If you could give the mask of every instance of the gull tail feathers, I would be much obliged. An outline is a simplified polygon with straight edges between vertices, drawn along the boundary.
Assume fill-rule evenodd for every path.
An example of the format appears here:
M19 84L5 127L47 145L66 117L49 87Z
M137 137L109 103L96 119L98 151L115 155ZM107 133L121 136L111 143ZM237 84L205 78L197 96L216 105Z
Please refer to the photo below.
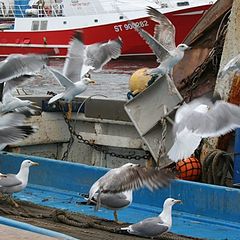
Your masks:
M60 93L56 95L51 98L48 102L48 104L51 104L60 99L63 97L64 93Z
M172 161L177 162L180 160L184 159L192 155L197 147L198 147L201 141L202 137L197 135L185 128L184 130L179 133L176 137L175 141L173 145L169 151L167 155Z

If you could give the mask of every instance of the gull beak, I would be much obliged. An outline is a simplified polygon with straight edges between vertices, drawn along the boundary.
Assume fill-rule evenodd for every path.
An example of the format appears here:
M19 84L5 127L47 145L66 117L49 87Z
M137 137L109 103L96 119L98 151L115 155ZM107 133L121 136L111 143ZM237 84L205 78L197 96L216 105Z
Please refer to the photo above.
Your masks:
M89 83L96 84L96 81L94 80L90 80Z
M187 50L191 50L193 48L189 46L188 46Z
M39 164L40 163L34 162L32 162L31 166L38 166Z
M7 175L0 173L0 178L6 178L7 176Z
M180 200L175 200L175 203L183 204L184 203Z

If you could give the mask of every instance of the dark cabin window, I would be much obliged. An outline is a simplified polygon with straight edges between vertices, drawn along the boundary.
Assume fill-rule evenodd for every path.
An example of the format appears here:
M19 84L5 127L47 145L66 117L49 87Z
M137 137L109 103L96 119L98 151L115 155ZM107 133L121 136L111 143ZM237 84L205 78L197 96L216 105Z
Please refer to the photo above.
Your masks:
M183 2L177 2L177 6L188 6L189 4L189 2L187 1Z

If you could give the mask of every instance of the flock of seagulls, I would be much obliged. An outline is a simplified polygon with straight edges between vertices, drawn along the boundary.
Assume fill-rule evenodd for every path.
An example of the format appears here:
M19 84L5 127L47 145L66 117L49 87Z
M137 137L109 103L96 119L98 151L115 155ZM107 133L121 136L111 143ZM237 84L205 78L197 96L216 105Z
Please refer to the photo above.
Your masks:
M87 89L88 84L96 82L91 77L91 72L100 71L107 62L120 56L123 42L120 38L103 43L97 43L87 46L83 44L83 32L77 31L70 42L67 55L62 72L47 66L47 56L34 54L23 55L19 54L12 54L0 63L0 83L4 83L3 97L0 106L0 145L4 146L22 140L35 132L37 128L25 123L26 118L39 108L35 103L27 100L21 100L13 95L12 91L27 79L37 76L42 68L46 68L66 90L52 97L49 101L49 105L61 99L70 104L74 97ZM220 136L240 126L240 107L220 100L214 102L206 98L198 98L179 107L175 115L174 128L175 141L167 156L175 162L190 156L198 146L203 138ZM127 207L132 203L133 191L142 187L146 187L151 190L168 186L175 176L161 169L151 169L132 163L128 163L120 167L112 169L94 183L90 189L87 200L95 205L96 210L103 207L113 210L115 220L118 221L117 210ZM175 45L175 27L164 15L152 7L148 7L147 11L152 20L156 22L154 36L133 23L134 28L150 47L156 56L160 66L149 70L146 74L160 76L170 74L169 90L173 91L174 83L172 79L172 71L174 66L183 58L185 50L190 48L185 44ZM182 201L171 198L167 198L164 203L162 212L158 217L148 218L122 229L132 234L147 237L153 237L168 231L172 225L172 218L171 213L173 205ZM12 202L17 208L18 204L10 197L12 193L22 191L27 185L29 172L29 168L38 164L29 160L24 160L17 174L0 174L0 192L9 195ZM239 62L239 57L229 63L230 67L221 73L224 77L229 70Z

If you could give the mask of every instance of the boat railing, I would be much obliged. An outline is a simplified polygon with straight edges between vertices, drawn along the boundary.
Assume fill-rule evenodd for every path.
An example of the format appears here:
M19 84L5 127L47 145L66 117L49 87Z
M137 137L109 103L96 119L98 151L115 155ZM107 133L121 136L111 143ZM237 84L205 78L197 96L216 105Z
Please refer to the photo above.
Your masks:
M29 5L10 5L6 8L3 3L2 5L0 2L0 19L6 19L19 17L23 18L28 17L54 17L63 16L63 5L61 4L55 4L47 6L44 6L38 5L30 7Z

